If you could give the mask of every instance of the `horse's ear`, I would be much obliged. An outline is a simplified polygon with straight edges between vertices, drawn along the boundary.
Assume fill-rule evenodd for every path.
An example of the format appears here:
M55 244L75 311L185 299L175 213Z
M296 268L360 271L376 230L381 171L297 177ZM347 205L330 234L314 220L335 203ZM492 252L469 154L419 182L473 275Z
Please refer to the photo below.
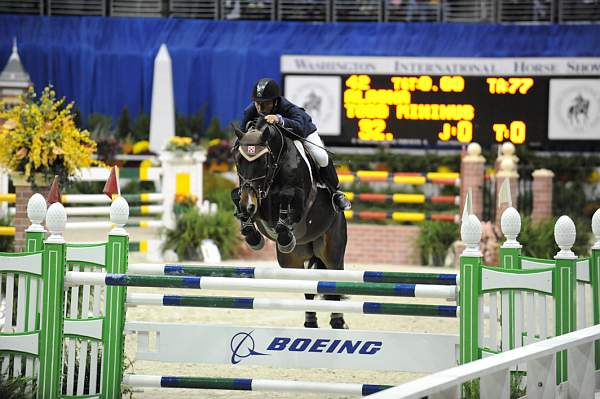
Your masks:
M233 130L238 139L241 140L243 137L245 133L238 128L235 124L231 123L231 127Z
M271 128L268 124L262 132L261 137L261 141L264 143L268 141L271 137L272 134L271 129Z

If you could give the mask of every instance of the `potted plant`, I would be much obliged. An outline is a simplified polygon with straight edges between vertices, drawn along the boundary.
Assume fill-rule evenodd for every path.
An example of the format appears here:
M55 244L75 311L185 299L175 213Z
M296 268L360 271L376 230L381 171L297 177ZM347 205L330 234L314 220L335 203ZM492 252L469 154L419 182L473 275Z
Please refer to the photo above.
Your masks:
M96 150L96 143L92 140L88 131L79 129L76 125L73 103L65 104L65 98L57 98L54 90L49 86L43 90L39 98L32 87L27 91L16 105L10 108L0 103L0 167L6 169L10 174L16 191L15 248L19 252L24 246L24 228L28 223L26 217L27 201L36 190L45 195L54 176L58 176L62 187L66 186L70 177L76 174L79 169L102 163L92 158Z
M5 120L0 126L0 166L8 170L16 184L26 182L33 187L40 185L58 175L63 186L68 182L69 177L75 175L80 168L102 164L91 157L96 151L96 143L92 140L88 131L79 129L74 122L73 103L65 104L65 98L57 98L52 86L47 86L38 98L32 87L25 93L18 104L11 108L0 106L0 120Z

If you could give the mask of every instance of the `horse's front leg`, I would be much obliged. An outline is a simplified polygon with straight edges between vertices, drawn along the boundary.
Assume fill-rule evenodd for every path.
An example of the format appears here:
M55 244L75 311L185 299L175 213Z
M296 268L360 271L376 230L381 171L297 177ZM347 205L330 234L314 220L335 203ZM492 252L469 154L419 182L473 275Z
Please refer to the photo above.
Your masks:
M282 192L279 209L278 220L275 229L277 236L277 245L279 250L283 253L289 253L293 251L296 245L296 240L292 228L292 222L291 218L292 214L291 204L293 196L293 189L288 196L286 192Z
M240 231L249 247L254 250L259 250L263 248L264 244L264 238L256 228L251 215L247 212L246 207L241 206L242 196L239 189L237 188L231 191L231 197L236 209L235 214L236 218L240 220ZM244 202L246 203L252 199L246 192L245 195ZM253 197L254 203L256 203L256 199Z

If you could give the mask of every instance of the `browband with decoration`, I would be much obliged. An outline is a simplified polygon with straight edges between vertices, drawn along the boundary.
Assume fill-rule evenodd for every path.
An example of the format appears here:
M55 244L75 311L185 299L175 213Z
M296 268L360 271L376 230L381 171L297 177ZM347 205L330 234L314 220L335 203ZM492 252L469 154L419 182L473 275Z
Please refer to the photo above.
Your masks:
M269 152L268 147L263 145L239 145L239 151L245 159L251 162L259 158L263 155Z

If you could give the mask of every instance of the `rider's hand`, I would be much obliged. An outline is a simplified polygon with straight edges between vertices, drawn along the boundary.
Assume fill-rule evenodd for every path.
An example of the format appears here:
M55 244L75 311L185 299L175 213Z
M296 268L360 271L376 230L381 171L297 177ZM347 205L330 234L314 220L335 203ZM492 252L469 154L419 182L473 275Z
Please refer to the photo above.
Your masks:
M275 124L279 123L279 119L277 115L276 115L270 114L272 115L268 115L265 117L265 121L270 124Z

